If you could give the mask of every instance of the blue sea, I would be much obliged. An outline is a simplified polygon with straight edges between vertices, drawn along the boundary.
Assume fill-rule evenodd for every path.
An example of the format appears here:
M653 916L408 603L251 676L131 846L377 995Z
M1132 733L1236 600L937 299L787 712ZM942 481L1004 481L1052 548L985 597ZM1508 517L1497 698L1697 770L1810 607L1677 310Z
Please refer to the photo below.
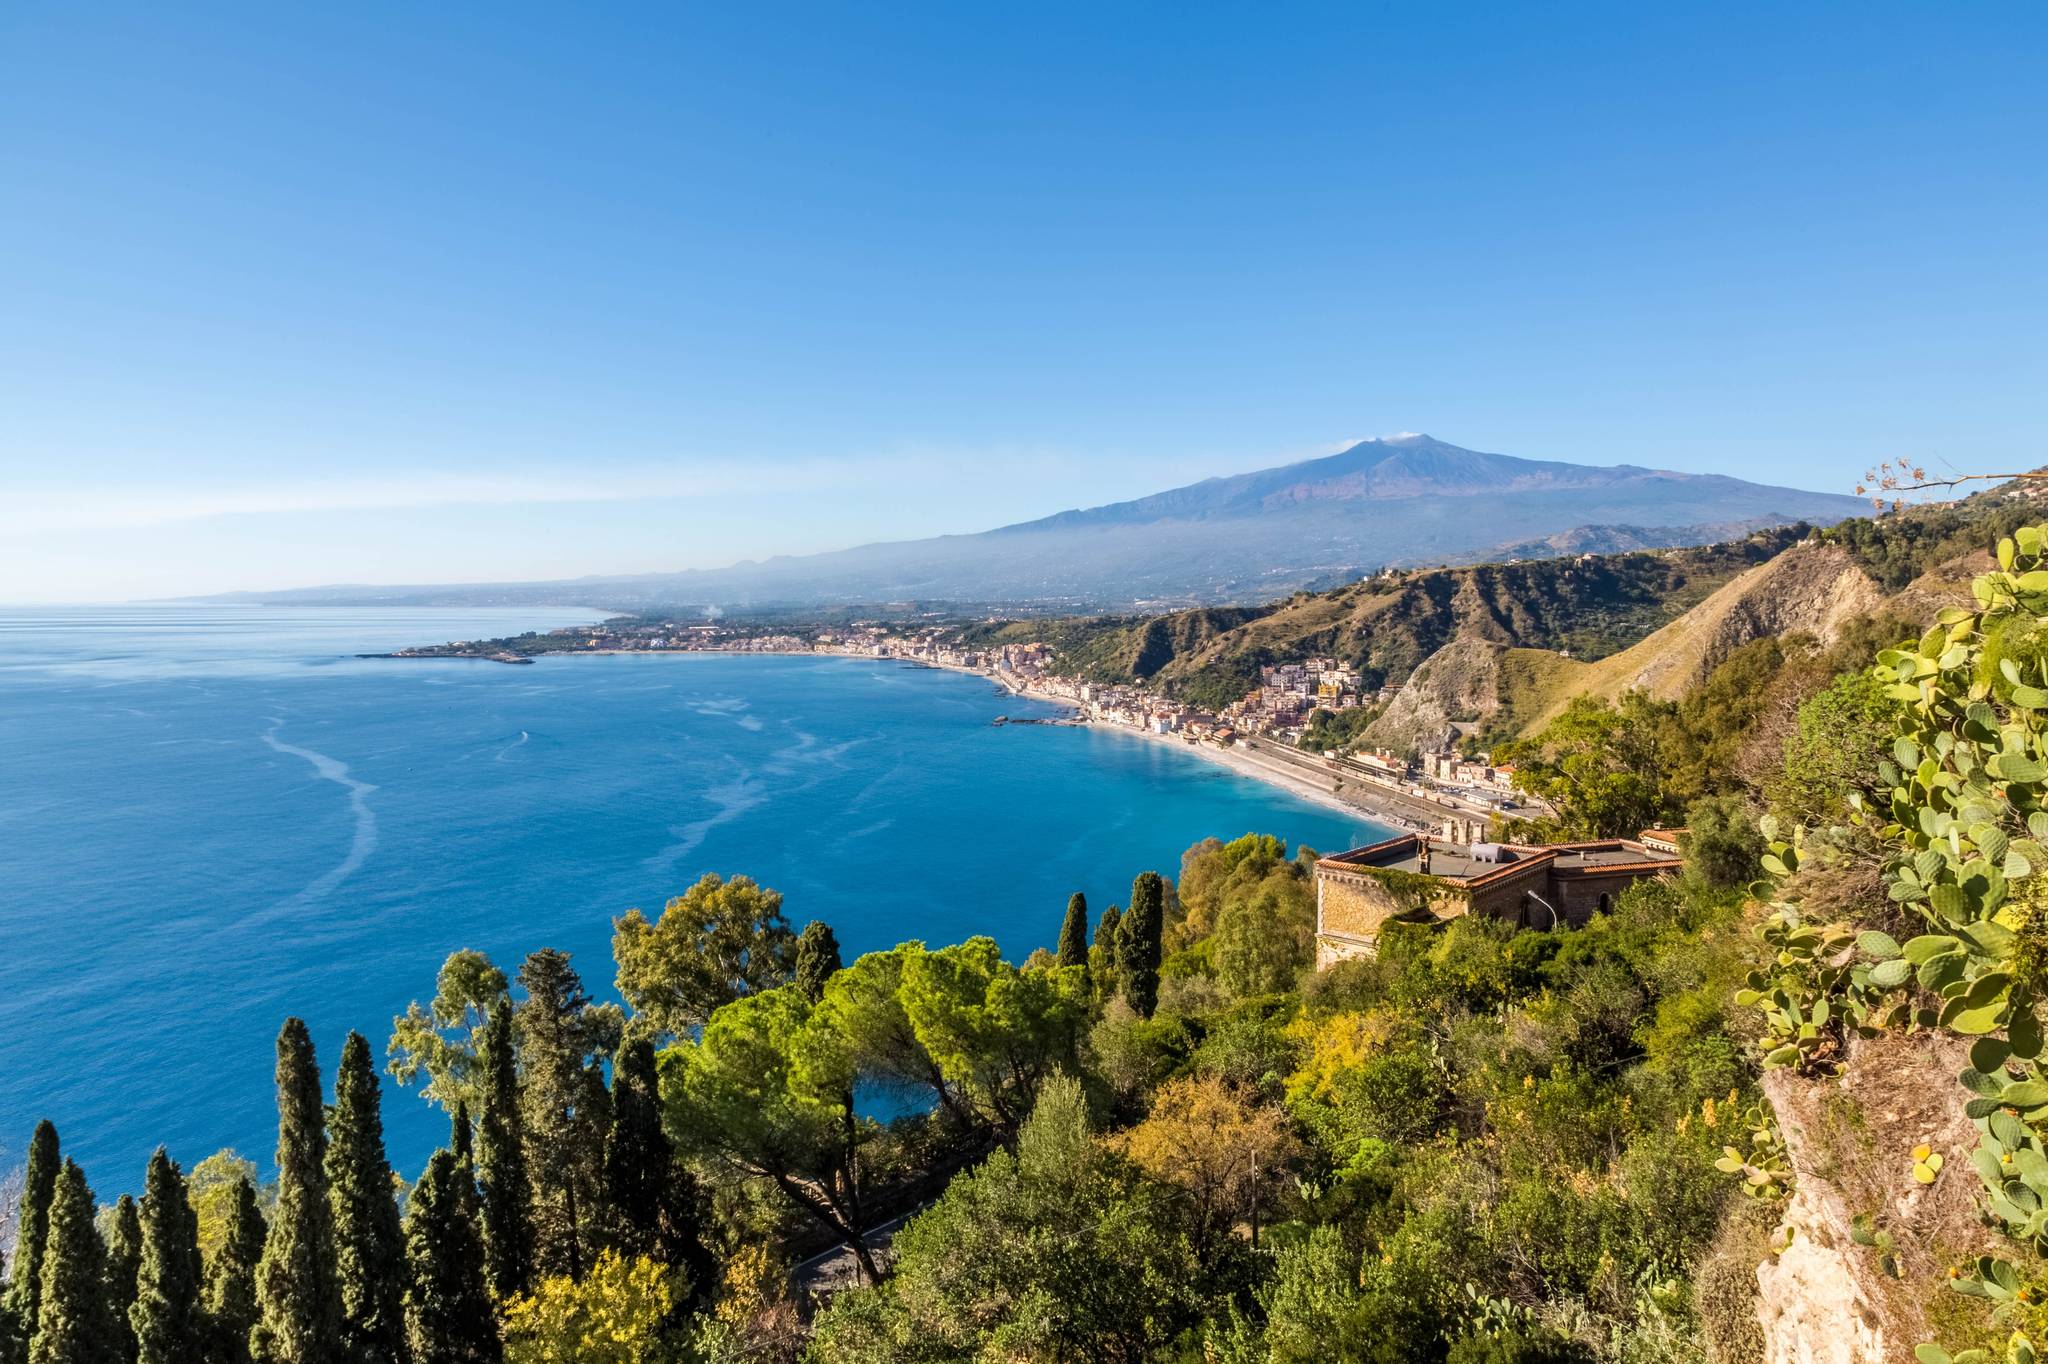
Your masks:
M525 667L479 661L365 660L355 654L598 619L577 611L122 607L0 609L0 1170L17 1163L34 1120L49 1116L101 1195L139 1188L147 1155L160 1142L186 1164L227 1146L268 1165L274 1139L273 1040L284 1016L305 1017L329 1072L347 1029L363 1030L381 1056L393 1016L433 992L436 967L452 949L481 948L508 970L541 945L570 950L593 995L613 997L610 920L633 906L653 913L705 871L748 874L782 892L792 925L828 920L850 956L912 938L938 944L989 933L1015 958L1054 941L1069 893L1121 903L1138 871L1173 873L1190 842L1258 830L1328 850L1371 840L1381 830L1138 737L1073 726L991 726L996 715L1057 715L971 676L888 662L826 657L701 655L553 657ZM387 1127L394 1163L411 1174L446 1133L438 1111L387 1081Z

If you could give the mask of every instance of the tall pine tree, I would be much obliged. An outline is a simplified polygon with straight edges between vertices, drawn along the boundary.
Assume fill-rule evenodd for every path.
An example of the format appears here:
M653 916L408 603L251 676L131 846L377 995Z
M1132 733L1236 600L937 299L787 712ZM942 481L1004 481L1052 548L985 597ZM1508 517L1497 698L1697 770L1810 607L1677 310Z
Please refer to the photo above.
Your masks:
M105 1246L94 1224L94 1199L80 1168L68 1159L63 1164L49 1208L40 1275L37 1322L28 1353L29 1364L111 1364L121 1356L106 1296Z
M351 1030L345 1041L337 1074L325 1170L333 1219L334 1254L342 1319L342 1353L351 1364L400 1364L404 1357L403 1273L404 1249L393 1176L384 1148L379 1083L366 1038Z
M492 1009L479 1041L479 1059L484 1095L476 1136L476 1160L481 1222L486 1251L486 1277L491 1291L502 1300L526 1293L532 1285L533 1239L530 1210L531 1193L525 1159L511 1005L502 999Z
M404 1227L407 1265L405 1312L408 1339L414 1364L495 1364L503 1355L492 1302L485 1284L483 1245L460 1185L467 1179L451 1151L436 1151L412 1192Z
M1117 933L1119 989L1131 1008L1142 1018L1151 1018L1157 1004L1164 917L1164 881L1157 872L1142 872L1133 883L1130 908Z
M133 1196L123 1192L112 1209L105 1237L105 1294L113 1340L120 1359L126 1364L132 1364L136 1357L136 1344L129 1322L129 1312L135 1301L142 1254L142 1227L138 1207Z
M795 982L806 997L815 1005L822 996L827 982L842 966L841 951L834 932L828 924L814 920L807 925L797 942L794 973Z
M189 1364L204 1357L206 1341L205 1323L200 1305L202 1274L197 1215L191 1206L183 1174L160 1146L149 1163L141 1209L141 1256L134 1301L127 1318L136 1343L138 1364Z
M46 1120L37 1123L28 1151L6 1298L12 1336L12 1360L24 1360L37 1325L42 1260L47 1238L48 1219L62 1165L58 1135L52 1123Z
M250 1351L257 1364L330 1364L343 1358L339 1345L342 1316L336 1273L332 1212L328 1200L324 1163L325 1141L320 1081L313 1045L303 1020L288 1017L278 1038L276 1075L279 1117L277 1203L256 1275L259 1318L250 1336Z
M588 1017L590 1002L566 952L547 948L529 955L517 976L527 995L514 1014L524 1075L521 1099L537 1273L579 1279L593 1256L586 1234L598 1211L593 1205L601 1191L603 1111L609 1107L600 1071L585 1059L598 1045Z
M207 1364L250 1364L250 1338L261 1314L257 1288L257 1272L267 1241L267 1230L252 1183L245 1177L238 1177L232 1188L229 1223L224 1241L206 1266L204 1297Z
M1058 966L1088 966L1087 907L1085 895L1077 890L1070 897L1058 941L1057 956Z

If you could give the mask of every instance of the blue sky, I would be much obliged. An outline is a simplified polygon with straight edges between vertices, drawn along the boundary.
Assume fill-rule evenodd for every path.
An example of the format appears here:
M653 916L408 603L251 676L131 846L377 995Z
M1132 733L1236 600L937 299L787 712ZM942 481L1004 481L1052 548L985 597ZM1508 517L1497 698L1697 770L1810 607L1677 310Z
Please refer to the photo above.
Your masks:
M1401 428L1514 455L1706 470L1835 490L1888 454L1975 470L2048 461L2048 81L2048 11L2036 4L1024 5L17 5L0 6L0 600L88 599L322 583L480 580L667 569L998 524L1314 454Z

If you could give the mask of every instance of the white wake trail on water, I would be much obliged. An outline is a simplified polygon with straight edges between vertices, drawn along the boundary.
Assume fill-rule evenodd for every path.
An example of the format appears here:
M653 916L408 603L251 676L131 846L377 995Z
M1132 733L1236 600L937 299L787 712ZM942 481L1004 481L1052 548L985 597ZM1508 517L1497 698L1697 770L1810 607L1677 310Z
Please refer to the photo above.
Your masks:
M762 804L768 799L767 787L751 773L743 770L736 779L723 785L705 790L704 797L717 809L713 815L668 829L673 842L643 861L642 865L649 870L665 875L672 871L676 863L699 847L713 829L730 822Z
M501 763L507 761L507 755L516 749L526 744L530 738L529 731L521 730L517 739L508 744L497 753L494 760Z
M280 904L278 909L310 903L326 896L362 866L378 845L378 820L367 799L377 786L351 778L348 765L318 752L285 743L276 737L283 722L277 721L262 737L264 742L275 751L304 760L312 766L318 778L336 783L347 790L355 824L351 847L341 862Z

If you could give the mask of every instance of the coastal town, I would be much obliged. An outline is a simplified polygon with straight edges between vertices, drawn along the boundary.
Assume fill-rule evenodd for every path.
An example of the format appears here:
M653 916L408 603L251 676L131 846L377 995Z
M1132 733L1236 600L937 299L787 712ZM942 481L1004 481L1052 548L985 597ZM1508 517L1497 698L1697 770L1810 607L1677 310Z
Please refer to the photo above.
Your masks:
M1545 816L1549 809L1515 787L1513 767L1460 751L1446 738L1420 751L1400 754L1384 748L1303 746L1317 712L1336 714L1384 705L1401 691L1398 685L1368 690L1355 668L1327 656L1264 667L1257 687L1218 711L1208 711L1143 687L1062 674L1054 647L1038 640L975 647L961 642L959 625L864 622L808 628L804 633L717 621L688 622L624 617L497 640L455 642L397 650L384 658L474 658L523 665L542 655L692 653L817 654L893 660L985 676L1016 696L1068 706L1075 721L1186 745L1199 755L1314 800L1364 812L1382 823L1464 841L1484 838L1494 820Z

